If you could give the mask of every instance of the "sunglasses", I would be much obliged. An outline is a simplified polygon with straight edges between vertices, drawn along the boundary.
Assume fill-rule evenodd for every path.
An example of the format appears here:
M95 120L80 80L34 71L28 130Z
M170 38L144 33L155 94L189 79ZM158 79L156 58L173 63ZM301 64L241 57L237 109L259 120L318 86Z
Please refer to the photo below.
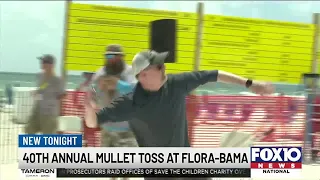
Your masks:
M117 55L112 54L105 54L105 59L110 60L108 59L112 59Z

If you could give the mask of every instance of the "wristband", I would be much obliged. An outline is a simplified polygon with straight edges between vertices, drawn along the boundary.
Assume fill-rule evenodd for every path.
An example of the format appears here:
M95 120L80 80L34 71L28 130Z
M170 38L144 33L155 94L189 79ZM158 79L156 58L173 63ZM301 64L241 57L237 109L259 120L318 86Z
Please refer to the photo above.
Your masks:
M251 79L248 79L246 82L245 86L247 87L245 88L250 88L252 86L253 82Z

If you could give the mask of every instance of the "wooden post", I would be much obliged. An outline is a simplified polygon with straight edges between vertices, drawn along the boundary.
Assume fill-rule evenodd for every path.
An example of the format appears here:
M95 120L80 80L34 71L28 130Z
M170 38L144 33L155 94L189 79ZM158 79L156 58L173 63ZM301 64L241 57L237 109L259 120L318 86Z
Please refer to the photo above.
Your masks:
M71 0L66 0L65 3L65 13L64 30L63 44L62 49L61 66L61 78L63 82L64 88L67 89L67 71L65 67L65 60L67 55L66 54L66 50L68 42L68 35L69 17L69 9L72 2ZM60 115L64 115L62 114L61 114L63 111L63 100L60 101Z
M312 61L311 72L314 73L318 73L318 59L319 45L320 27L320 13L314 13L313 16L313 23L315 27L313 41Z
M66 85L67 79L67 71L65 65L66 56L67 56L66 52L68 41L68 36L69 16L69 12L70 6L72 2L71 0L66 0L65 3L65 13L64 34L62 51L61 66L61 77L64 83L64 85Z
M204 18L204 3L201 2L197 4L197 31L195 47L194 65L193 69L194 71L198 71L200 66L201 49L202 41L203 22Z
M204 11L204 4L200 2L200 3L197 4L197 27L195 47L194 65L193 69L194 71L198 71L199 70L200 62L202 36ZM195 91L193 91L189 97L189 101L187 105L188 118L189 122L189 129L188 127L189 133L189 142L191 146L193 141L194 135L194 126L195 128L194 118L196 117L197 107L196 103L201 103L197 97L195 93Z

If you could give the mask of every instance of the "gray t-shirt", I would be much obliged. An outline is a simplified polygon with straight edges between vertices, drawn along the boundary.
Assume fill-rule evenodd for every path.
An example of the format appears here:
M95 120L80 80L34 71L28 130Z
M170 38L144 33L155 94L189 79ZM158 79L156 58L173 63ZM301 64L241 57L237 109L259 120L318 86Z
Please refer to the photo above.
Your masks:
M63 95L65 93L64 86L62 81L59 77L55 76L48 78L47 78L42 74L41 73L38 77L38 81L37 85L38 87L37 94L40 95L40 99L39 97L37 104L38 103L39 112L44 115L57 116L59 116L60 110L60 102L59 96Z
M136 135L137 141L140 147L190 147L188 136L188 125L186 117L186 96L193 90L199 86L209 82L213 82L217 81L218 71L199 71L197 72L185 73L172 75L168 75L167 80L160 90L153 92L149 92L143 89L139 83L137 85L132 93L122 96L113 101L110 105L102 109L97 115L98 123L101 125L107 122L114 122L129 121L130 126Z

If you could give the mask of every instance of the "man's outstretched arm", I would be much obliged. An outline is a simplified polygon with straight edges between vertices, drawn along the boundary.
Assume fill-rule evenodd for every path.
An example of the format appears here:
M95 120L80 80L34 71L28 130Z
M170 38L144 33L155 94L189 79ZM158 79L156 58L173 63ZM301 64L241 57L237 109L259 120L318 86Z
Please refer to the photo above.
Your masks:
M124 95L116 99L108 106L103 108L99 111L96 114L95 107L91 104L93 103L89 103L86 108L87 110L86 125L91 128L94 128L99 126L107 122L116 122L129 121L131 117L133 112L132 94L134 93L130 93L126 95Z
M211 71L197 71L188 73L184 73L176 75L175 79L180 88L181 88L187 93L191 92L192 91L201 85L203 85L209 82L220 82L234 84L242 86L246 86L248 79L228 72L217 70L213 70ZM268 94L273 93L273 86L267 83L257 82L259 81L254 81L250 87L253 92L260 94Z

